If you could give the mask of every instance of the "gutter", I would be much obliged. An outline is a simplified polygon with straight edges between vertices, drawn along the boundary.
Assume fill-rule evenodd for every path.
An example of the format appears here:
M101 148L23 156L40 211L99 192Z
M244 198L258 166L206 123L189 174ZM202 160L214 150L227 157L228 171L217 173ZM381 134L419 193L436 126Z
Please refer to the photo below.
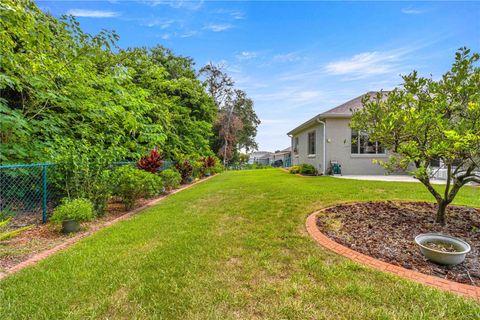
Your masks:
M322 124L323 126L323 156L322 175L325 175L326 171L325 168L326 170L326 123L318 118L316 120L317 122Z

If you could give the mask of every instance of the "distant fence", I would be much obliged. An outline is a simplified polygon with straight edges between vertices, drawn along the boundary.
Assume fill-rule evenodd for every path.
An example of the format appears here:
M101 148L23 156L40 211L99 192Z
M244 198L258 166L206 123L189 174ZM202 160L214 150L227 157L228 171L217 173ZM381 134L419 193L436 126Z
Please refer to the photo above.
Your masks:
M58 204L62 198L66 196L64 190L54 185L52 177L55 173L57 166L54 164L16 164L12 165L0 165L0 218L3 216L14 215L18 218L24 218L29 220L29 222L46 222L49 215ZM111 163L110 168L126 165L136 166L136 162L127 161ZM165 161L160 170L164 170L173 166L176 163L172 161Z

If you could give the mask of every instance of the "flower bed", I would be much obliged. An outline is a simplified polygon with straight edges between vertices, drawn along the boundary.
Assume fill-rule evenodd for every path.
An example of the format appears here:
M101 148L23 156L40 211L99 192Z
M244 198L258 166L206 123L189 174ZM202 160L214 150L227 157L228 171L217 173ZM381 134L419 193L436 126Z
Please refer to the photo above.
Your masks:
M443 227L434 222L436 208L434 204L411 202L368 202L364 203L346 204L328 208L319 213L317 220L317 226L321 232L337 242L356 251L389 263L426 274L471 285L480 285L480 263L478 256L480 249L480 213L476 209L461 207L450 207L447 214L447 225ZM460 238L468 242L472 248L464 263L456 266L441 266L427 260L420 252L413 239L417 234L435 232L447 234Z

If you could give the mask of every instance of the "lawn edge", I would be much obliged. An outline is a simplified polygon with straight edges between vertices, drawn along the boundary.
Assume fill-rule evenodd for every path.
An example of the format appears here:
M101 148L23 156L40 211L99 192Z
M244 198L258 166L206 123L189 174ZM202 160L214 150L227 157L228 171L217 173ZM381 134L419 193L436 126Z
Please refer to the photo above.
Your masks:
M342 245L334 241L322 233L318 228L316 224L317 215L326 208L311 213L306 220L306 230L316 243L340 255L362 264L380 271L385 272L432 287L480 301L480 288L470 285L463 284L448 280L428 275L391 264L360 253Z
M159 203L170 196L190 188L198 184L206 181L216 176L214 175L196 181L190 184L184 185L177 189L171 191L170 193L160 196L149 201L145 204L103 224L96 226L85 232L72 237L60 244L54 247L36 254L24 261L0 273L0 281L11 275L16 273L19 271L36 264L50 256L71 246L85 238L93 235L99 231L109 227L121 221L126 220L143 211Z

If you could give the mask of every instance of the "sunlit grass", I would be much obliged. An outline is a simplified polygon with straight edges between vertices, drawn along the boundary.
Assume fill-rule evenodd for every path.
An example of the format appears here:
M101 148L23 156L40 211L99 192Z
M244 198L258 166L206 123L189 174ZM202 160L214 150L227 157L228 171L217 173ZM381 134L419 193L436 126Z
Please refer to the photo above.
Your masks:
M0 282L0 319L83 319L87 318L122 319L363 319L477 319L480 315L480 307L477 303L361 266L316 245L304 230L305 220L308 214L322 207L338 202L360 200L433 200L421 184L346 180L327 177L303 178L279 170L256 170L252 171L227 172L199 185L172 196L157 206L86 239L69 249ZM480 189L466 188L459 194L456 203L480 207Z

